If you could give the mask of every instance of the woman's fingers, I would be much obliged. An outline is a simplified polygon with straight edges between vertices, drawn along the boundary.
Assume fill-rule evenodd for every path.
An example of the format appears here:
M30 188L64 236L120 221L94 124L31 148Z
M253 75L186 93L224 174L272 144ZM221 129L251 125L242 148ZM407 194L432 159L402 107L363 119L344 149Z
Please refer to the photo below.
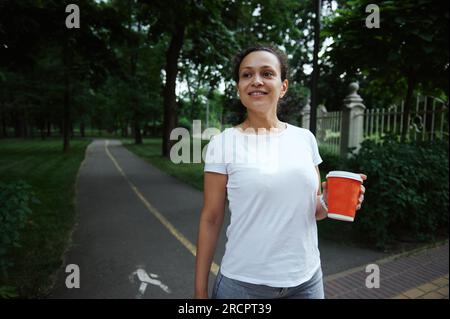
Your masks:
M362 205L362 204L364 200L365 187L361 184L360 194L358 206L357 204L357 210L361 209ZM367 175L359 173L363 181L365 181L367 179Z
M359 198L358 200L358 204L356 208L356 210L357 210L361 209L363 201L364 201L364 194L362 193Z

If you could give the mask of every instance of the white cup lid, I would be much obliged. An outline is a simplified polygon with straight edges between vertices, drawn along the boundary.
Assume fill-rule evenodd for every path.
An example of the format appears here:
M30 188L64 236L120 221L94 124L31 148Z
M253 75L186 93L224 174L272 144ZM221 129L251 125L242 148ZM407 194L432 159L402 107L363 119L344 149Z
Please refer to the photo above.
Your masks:
M326 178L333 177L337 177L353 179L358 181L362 183L363 181L360 175L358 174L345 171L330 171L326 176Z

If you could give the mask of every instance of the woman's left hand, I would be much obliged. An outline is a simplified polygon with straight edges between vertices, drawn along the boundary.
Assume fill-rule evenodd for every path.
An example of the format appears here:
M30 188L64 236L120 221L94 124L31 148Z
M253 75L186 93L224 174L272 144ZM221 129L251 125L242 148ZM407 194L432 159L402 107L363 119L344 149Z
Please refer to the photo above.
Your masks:
M365 187L361 184L360 192L359 194L358 203L356 209L357 210L361 209L362 204L364 200ZM368 177L364 174L359 174L364 182L367 178Z

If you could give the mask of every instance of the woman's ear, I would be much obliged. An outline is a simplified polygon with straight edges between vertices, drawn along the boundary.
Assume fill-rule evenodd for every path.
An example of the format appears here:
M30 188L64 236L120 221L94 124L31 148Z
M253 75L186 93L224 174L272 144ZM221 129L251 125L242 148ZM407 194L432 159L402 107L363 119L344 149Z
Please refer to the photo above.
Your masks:
M284 97L284 96L286 93L288 89L288 81L286 78L282 83L281 91L280 94L280 98Z

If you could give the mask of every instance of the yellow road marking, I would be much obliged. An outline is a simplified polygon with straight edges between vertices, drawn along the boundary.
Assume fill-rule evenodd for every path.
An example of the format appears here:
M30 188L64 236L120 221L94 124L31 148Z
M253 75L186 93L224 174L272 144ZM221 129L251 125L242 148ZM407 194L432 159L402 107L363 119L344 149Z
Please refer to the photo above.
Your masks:
M108 156L112 161L116 168L129 184L131 188L144 205L161 223L182 245L190 251L193 256L196 256L196 246L193 244L179 231L154 207L149 203L139 190L128 178L118 163L115 158L110 152L108 148L109 140L106 140L105 145L105 150ZM218 271L220 267L213 261L210 271L217 276Z

